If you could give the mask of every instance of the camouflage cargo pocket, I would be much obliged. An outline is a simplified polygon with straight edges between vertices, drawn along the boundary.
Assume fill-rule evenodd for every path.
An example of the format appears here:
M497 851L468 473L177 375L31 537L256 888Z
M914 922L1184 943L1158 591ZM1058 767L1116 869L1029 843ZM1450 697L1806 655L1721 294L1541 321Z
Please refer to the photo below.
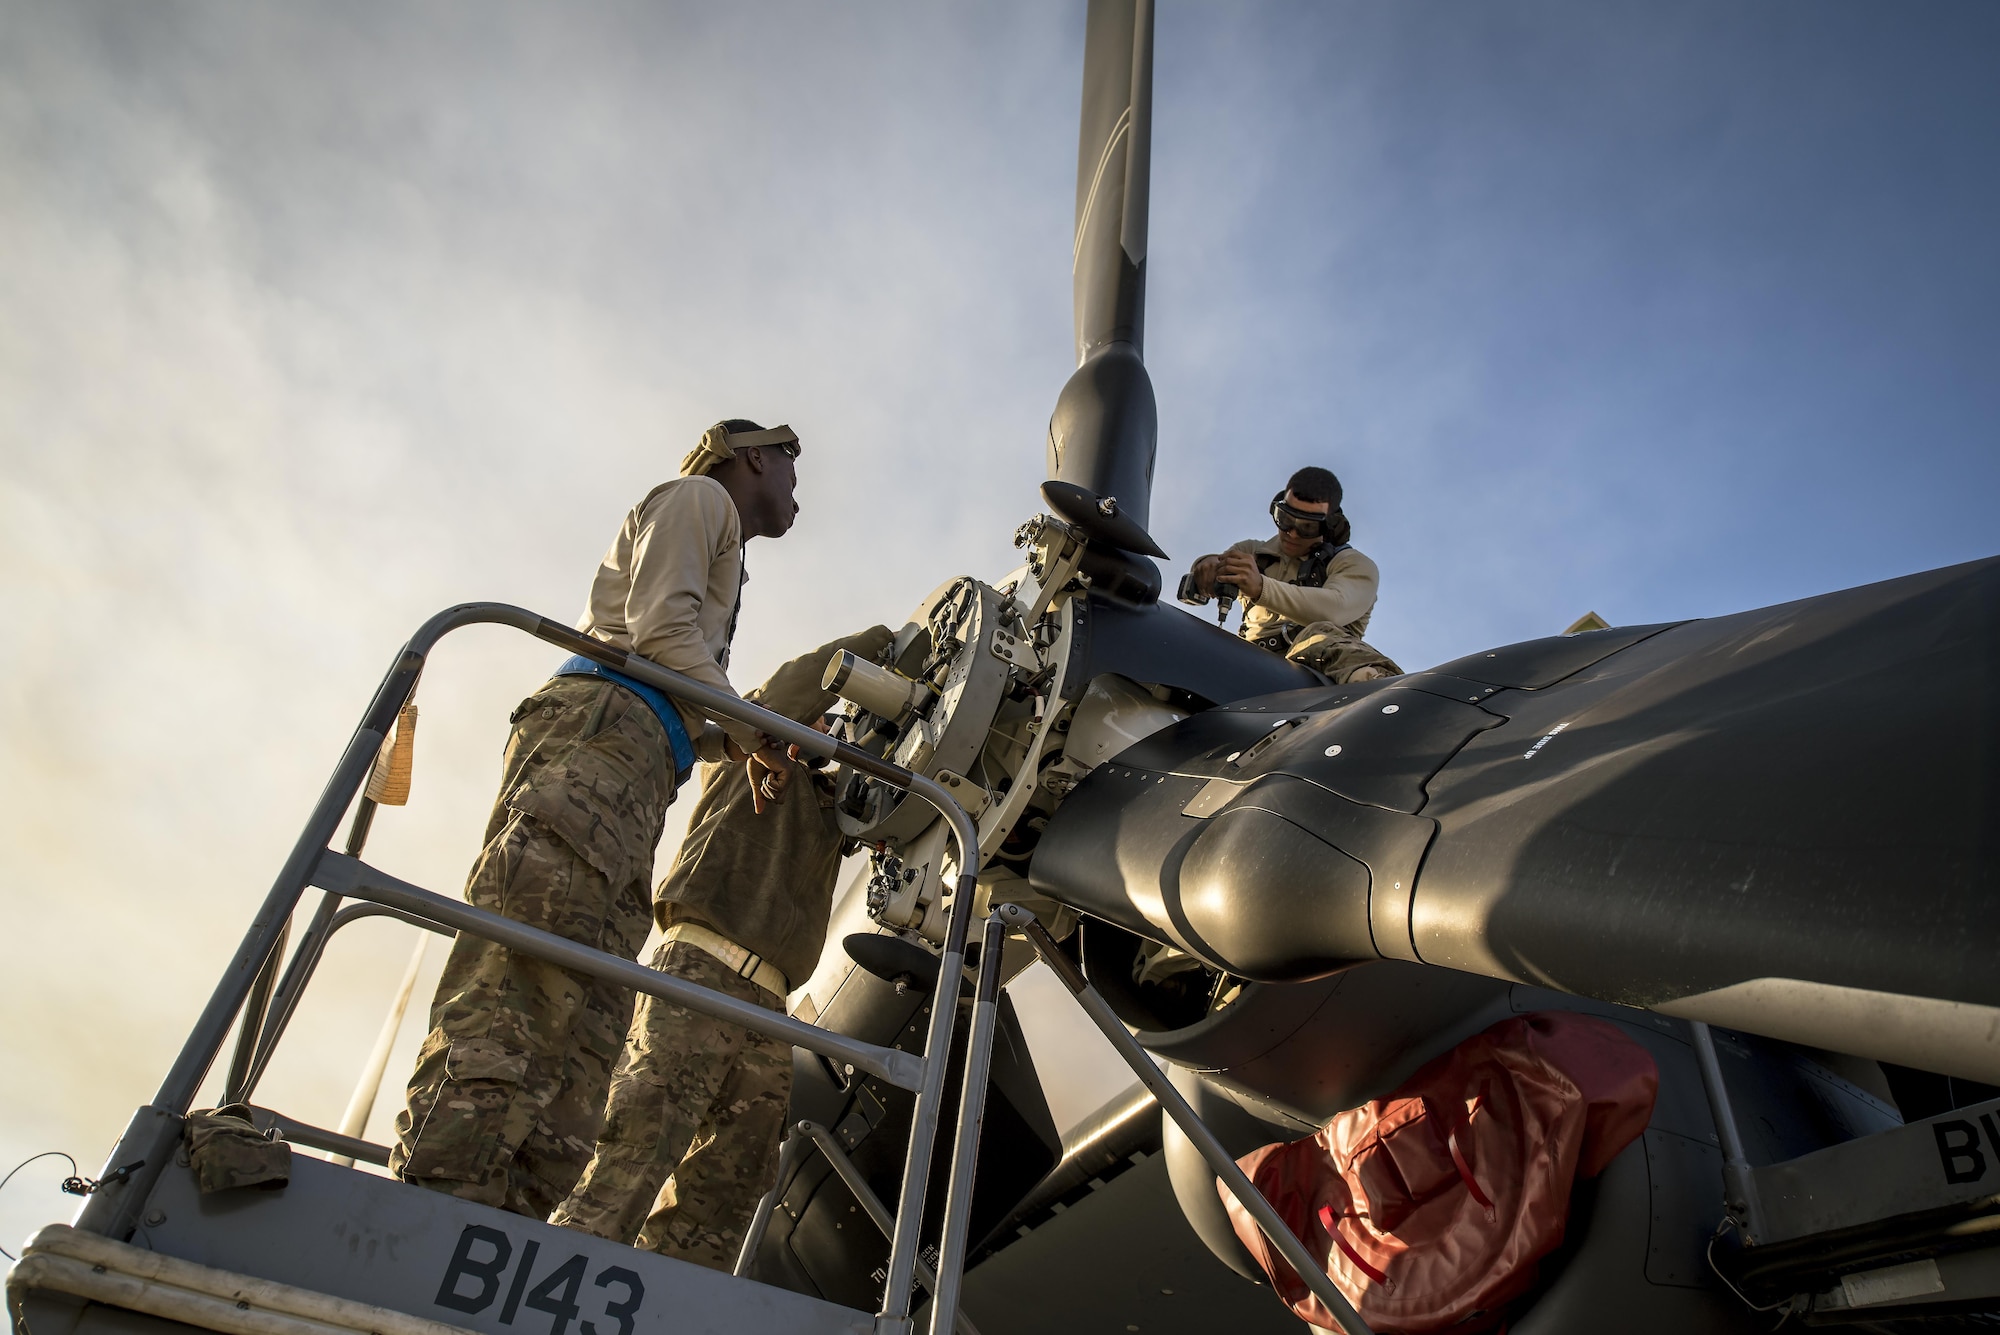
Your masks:
M606 687L615 693L604 722L593 734L565 748L507 794L506 807L543 823L616 887L650 879L652 852L662 833L665 811L673 796L673 766L664 729L648 706L620 688Z
M525 1077L529 1061L528 1054L512 1050L507 1046L489 1039L459 1039L451 1043L446 1060L446 1080L453 1083L489 1079L518 1085Z
M449 1043L443 1079L430 1094L430 1103L401 1169L405 1179L438 1179L474 1182L484 1180L495 1164L505 1159L509 1132L508 1121L528 1070L529 1056L489 1039L459 1039Z

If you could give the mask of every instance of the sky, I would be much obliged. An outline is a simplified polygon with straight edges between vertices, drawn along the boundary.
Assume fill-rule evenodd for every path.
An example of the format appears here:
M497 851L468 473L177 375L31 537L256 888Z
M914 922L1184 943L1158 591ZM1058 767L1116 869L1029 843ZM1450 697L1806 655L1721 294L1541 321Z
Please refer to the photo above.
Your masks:
M1013 529L1037 510L1047 416L1070 366L1069 274L1083 6L299 3L282 6L0 0L0 1172L39 1149L63 1149L94 1173L131 1110L149 1097L283 858L374 685L410 629L445 604L499 598L570 620L623 513L720 417L790 423L803 437L801 522L785 540L756 542L732 674L744 686L802 648L907 611L947 577L1009 570ZM1264 502L1303 463L1340 473L1357 543L1384 571L1371 640L1411 669L1561 629L1589 609L1620 625L1725 613L1993 554L2000 546L2000 162L2000 10L1988 3L1341 3L1160 6L1146 348L1162 421L1152 526L1175 566L1265 529ZM445 641L425 675L412 803L377 822L370 860L449 893L475 853L511 709L559 655L512 632L476 628ZM411 949L409 929L375 921L339 938L260 1095L305 1120L335 1123ZM1032 977L1019 996L1064 1122L1118 1083ZM0 1246L69 1211L45 1160L0 1195ZM383 1137L417 1035L411 1022L369 1134Z

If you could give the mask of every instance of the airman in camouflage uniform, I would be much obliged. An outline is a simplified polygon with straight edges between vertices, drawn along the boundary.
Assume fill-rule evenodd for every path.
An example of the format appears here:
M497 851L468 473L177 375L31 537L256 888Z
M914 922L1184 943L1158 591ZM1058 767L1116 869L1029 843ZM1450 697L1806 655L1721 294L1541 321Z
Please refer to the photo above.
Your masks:
M793 1051L786 1043L643 996L612 1080L603 1134L584 1177L551 1221L725 1271L731 1268L757 1201L772 1186L789 1103ZM777 1011L784 1007L783 991L809 977L823 949L844 841L833 818L831 783L818 776L760 815L741 767L710 767L679 858L655 898L656 918L669 935L651 961L653 967ZM785 665L749 698L800 722L818 719L835 701L819 682L827 661L841 649L875 660L890 644L890 631L880 627L823 646ZM693 924L703 944L673 936Z
M444 968L391 1157L390 1170L417 1184L541 1219L564 1199L587 1163L601 1125L608 1078L633 1012L630 992L461 933ZM635 958L649 929L647 887L665 813L705 725L700 713L577 657L513 713L501 788L465 893L474 906L629 960ZM629 514L595 578L580 631L725 691L728 650L742 578L741 547L745 538L782 535L796 514L793 432L736 420L713 427L673 481L656 488ZM739 723L705 741L708 758L744 760L779 792L794 768L775 744Z
M546 1217L586 1161L600 1122L605 1083L632 1009L630 992L471 936L459 936L446 963L398 1132L392 1172L522 1214ZM675 786L666 733L646 703L608 680L561 676L525 701L514 715L502 792L465 894L474 906L629 959L636 957L651 926L645 890L651 859Z

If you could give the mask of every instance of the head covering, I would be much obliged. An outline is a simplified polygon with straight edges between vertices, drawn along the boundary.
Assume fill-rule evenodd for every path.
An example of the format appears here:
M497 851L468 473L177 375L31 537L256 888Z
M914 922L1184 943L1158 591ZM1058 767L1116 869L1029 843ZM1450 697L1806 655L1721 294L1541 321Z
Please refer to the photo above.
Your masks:
M765 429L731 431L726 423L718 423L706 431L695 449L683 459L680 469L681 476L705 476L720 464L733 458L738 450L746 447L798 443L799 437L786 425Z

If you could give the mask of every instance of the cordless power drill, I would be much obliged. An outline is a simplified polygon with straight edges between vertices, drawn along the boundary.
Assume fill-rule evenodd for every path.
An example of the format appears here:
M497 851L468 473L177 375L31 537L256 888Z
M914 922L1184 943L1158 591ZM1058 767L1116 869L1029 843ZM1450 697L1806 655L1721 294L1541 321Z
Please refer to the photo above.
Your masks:
M1188 606L1205 606L1211 598L1198 588L1193 571L1181 576L1177 591L1177 600ZM1216 610L1218 625L1226 623L1230 612L1239 595L1239 590L1236 585L1218 581L1215 586Z

